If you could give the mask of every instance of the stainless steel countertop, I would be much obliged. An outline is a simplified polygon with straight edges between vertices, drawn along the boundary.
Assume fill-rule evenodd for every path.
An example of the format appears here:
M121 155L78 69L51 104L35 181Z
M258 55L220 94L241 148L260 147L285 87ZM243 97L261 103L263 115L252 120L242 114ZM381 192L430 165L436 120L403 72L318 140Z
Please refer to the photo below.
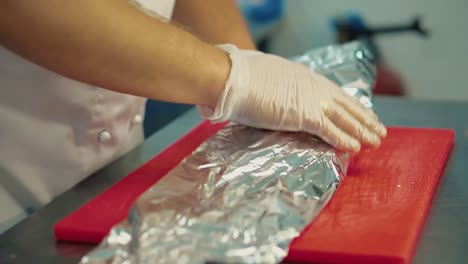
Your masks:
M413 261L418 264L461 263L468 263L468 175L466 171L468 159L468 103L452 102L420 101L379 97L375 99L376 110L386 125L424 127L450 128L456 130L456 143L451 157L437 191ZM92 245L65 243L56 243L53 237L53 224L84 204L141 165L180 137L201 120L194 109L189 111L149 138L138 148L112 163L61 195L49 204L0 236L0 263L75 263L92 248Z

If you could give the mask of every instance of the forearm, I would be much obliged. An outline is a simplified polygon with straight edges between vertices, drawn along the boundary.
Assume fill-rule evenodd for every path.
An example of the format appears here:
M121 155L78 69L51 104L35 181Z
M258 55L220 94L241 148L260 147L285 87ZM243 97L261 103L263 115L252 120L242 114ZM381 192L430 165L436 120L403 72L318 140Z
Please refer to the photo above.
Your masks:
M177 22L188 27L193 31L201 36L205 40L214 44L231 43L243 49L255 49L255 45L252 39L245 22L235 0L177 0L175 7L173 19Z
M148 16L137 10L125 1L106 0L94 1L71 1L54 0L40 1L18 0L5 1L0 2L0 44L12 50L22 56L46 68L71 78L104 88L116 91L165 101L215 106L218 95L222 90L230 68L229 58L224 52L196 38L192 35L174 26Z

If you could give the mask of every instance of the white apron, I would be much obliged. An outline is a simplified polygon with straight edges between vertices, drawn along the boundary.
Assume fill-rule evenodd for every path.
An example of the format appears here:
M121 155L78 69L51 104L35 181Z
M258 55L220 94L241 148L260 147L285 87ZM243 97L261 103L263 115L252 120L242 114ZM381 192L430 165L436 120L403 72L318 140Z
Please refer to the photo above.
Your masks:
M0 45L0 232L26 215L25 208L36 208L50 202L54 197L70 188L97 170L141 143L143 139L142 123L144 116L146 99L139 97L112 92L66 78L47 70L20 57ZM138 0L140 4L167 19L171 17L175 0Z

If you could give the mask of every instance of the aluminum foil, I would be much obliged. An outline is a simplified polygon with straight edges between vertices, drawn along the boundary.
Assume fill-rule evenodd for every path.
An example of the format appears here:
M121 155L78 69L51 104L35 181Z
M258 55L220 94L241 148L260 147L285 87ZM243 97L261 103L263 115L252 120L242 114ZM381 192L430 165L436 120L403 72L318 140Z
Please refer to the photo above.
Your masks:
M346 173L349 157L348 153L338 153L331 147L315 137L306 134L268 131L230 124L200 146L162 179L143 194L132 207L127 220L113 228L109 234L97 248L81 259L81 263L279 263L287 254L289 244L324 207L333 195ZM373 66L369 63L370 54L360 43L356 42L341 46L331 46L311 51L294 59L329 77L370 108L371 89L375 74Z
M355 41L342 45L332 45L321 48L310 50L299 56L293 57L292 60L305 65L314 70L321 73L329 79L337 83L348 93L359 100L366 108L372 108L372 101L371 103L373 85L376 72L375 67L372 63L374 59L371 53L362 42Z

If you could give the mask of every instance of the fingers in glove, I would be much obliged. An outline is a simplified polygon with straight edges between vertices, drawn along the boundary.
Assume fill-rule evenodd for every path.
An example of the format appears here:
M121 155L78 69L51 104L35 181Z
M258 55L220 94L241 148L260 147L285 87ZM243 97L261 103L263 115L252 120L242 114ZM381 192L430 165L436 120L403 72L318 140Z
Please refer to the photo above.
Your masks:
M387 133L385 126L379 121L377 115L369 109L367 109L363 106L356 100L344 92L338 92L334 98L336 103L341 106L357 120L371 130L376 133L381 137L385 137Z
M306 132L317 135L319 137L329 144L340 150L356 152L360 151L360 143L356 139L344 132L336 126L331 120L326 117L325 116L317 132L317 126L314 125L314 122L310 122L306 121L304 125Z
M352 136L361 142L374 147L378 147L381 143L381 139L379 135L368 127L361 123L352 115L344 109L341 105L337 104L332 104L334 105L323 110L325 114L339 129Z

